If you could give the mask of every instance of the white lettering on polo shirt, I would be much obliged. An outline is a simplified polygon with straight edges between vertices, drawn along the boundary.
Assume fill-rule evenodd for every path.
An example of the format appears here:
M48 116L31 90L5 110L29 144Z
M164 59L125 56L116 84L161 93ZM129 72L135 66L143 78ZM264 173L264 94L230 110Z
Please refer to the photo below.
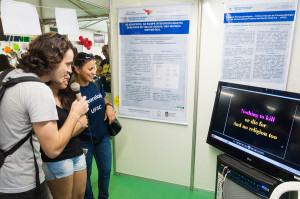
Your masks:
M92 114L96 112L97 111L102 109L102 105L101 105L94 107L91 111Z
M88 100L86 101L89 103L90 103L100 98L102 98L101 92L100 94L96 95Z

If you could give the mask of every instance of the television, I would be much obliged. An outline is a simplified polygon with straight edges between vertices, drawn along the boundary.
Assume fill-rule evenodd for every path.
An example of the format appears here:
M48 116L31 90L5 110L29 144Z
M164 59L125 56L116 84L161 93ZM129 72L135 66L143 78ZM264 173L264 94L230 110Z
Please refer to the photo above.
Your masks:
M277 90L223 82L219 82L218 86L207 139L207 143L215 147L241 161L281 181L300 180L300 94Z
M105 39L103 34L98 34L94 33L94 43L105 43Z

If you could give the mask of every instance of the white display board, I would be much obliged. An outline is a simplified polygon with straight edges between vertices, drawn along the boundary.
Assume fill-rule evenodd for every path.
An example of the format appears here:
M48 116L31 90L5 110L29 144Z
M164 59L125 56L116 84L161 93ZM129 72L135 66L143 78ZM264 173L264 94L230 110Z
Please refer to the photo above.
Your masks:
M4 34L13 35L40 35L41 33L41 29L40 25L39 18L36 8L32 4L20 2L19 1L7 0L2 0L1 3L1 17L3 28L3 30Z
M222 67L221 80L223 81L243 84L276 89L285 90L286 88L294 33L295 19L298 0L287 0L285 1L233 2L226 2L224 5L225 10L224 17L224 28L223 51Z
M191 4L181 4L179 5L171 5L151 6L120 8L118 13L119 29L119 65L120 109L120 117L124 117L165 122L181 124L186 124L186 83L188 46Z
M79 32L79 28L76 11L75 9L63 8L55 8L55 12L56 22L59 35L60 34L78 34Z

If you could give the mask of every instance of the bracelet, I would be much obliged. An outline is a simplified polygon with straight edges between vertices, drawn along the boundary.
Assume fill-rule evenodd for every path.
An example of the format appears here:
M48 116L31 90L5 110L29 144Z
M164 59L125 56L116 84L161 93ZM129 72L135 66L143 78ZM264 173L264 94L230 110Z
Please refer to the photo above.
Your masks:
M81 125L82 129L84 127L81 121L79 119L78 121Z
M113 105L109 103L107 103L106 102L105 107L110 106L113 108Z

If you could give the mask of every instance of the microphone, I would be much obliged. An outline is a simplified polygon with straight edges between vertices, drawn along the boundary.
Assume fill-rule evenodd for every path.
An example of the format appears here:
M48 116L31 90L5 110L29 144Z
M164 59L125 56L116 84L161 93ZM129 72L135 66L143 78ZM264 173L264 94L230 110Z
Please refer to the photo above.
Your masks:
M80 90L80 86L77 82L73 82L70 86L72 91L75 92L77 98L79 101L82 97Z

